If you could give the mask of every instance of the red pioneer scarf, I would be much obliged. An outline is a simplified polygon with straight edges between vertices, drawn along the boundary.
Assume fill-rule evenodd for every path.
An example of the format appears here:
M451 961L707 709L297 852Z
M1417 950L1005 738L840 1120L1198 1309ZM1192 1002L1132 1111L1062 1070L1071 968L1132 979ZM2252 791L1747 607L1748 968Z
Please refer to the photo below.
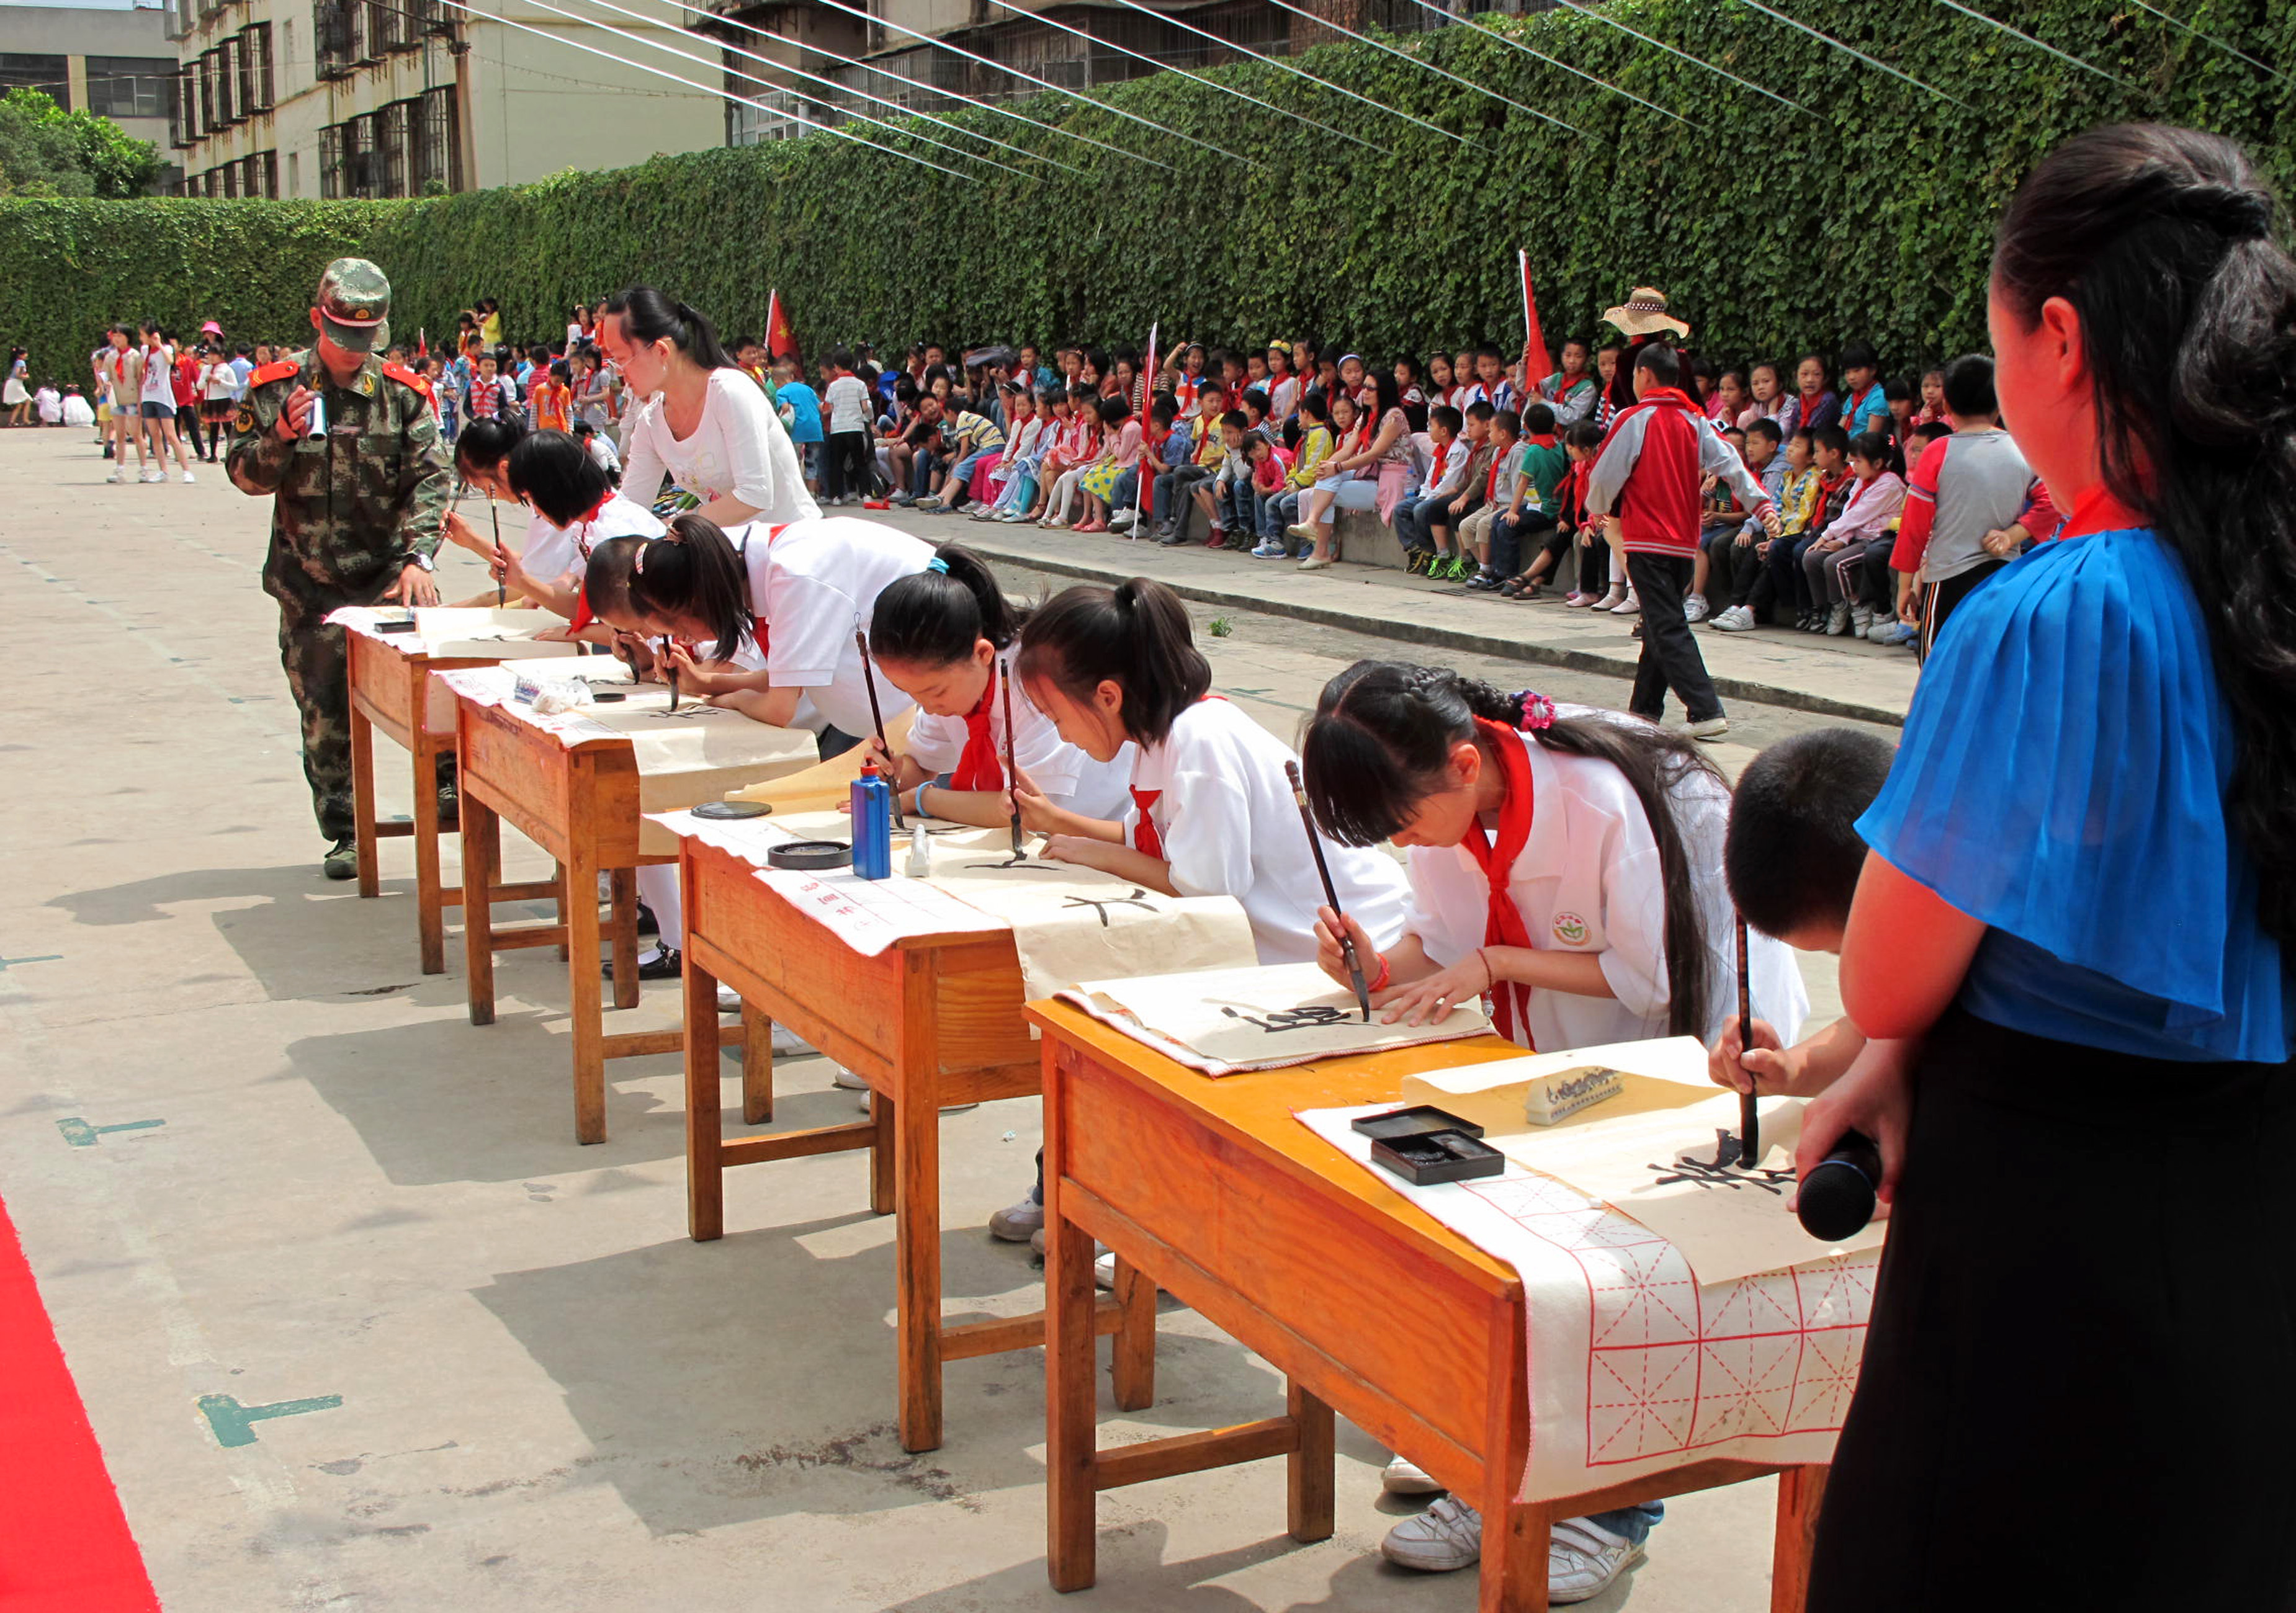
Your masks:
M948 788L959 791L1003 790L1005 780L991 730L991 715L999 684L993 669L979 702L965 716L967 738Z
M1478 818L1471 822L1462 845L1483 872L1488 892L1484 945L1526 948L1532 946L1526 925L1510 891L1510 872L1526 847L1534 815L1534 790L1524 741L1516 731L1478 716L1475 728L1496 757L1505 784L1496 847ZM1527 1019L1529 987L1518 982L1494 982L1490 992L1494 1023L1501 1035L1533 1051Z

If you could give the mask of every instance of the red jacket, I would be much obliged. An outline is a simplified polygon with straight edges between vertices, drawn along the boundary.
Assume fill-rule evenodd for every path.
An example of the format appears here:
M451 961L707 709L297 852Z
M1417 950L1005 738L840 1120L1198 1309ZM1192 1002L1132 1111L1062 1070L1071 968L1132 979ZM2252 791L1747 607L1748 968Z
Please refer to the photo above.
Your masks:
M1701 483L1707 473L1720 475L1750 515L1774 502L1735 450L1681 389L1655 386L1612 422L1587 481L1587 510L1592 516L1616 515L1620 522L1625 550L1694 559L1702 530Z

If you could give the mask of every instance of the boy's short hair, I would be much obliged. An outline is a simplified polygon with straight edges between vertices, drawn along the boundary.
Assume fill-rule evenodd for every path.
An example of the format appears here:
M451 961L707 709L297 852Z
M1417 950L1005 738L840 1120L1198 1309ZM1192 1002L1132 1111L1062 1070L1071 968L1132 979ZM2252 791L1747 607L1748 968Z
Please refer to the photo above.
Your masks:
M1150 413L1152 420L1159 424L1168 425L1177 418L1178 412L1178 403L1174 395L1168 392L1158 392L1151 403Z
M1463 428L1464 418L1457 408L1448 405L1435 405L1430 412L1429 423L1431 427L1439 423L1456 437Z
M1965 418L1984 417L1997 413L1997 400L1994 381L1994 360L1982 355L1968 355L1955 359L1946 367L1943 379L1946 408L1952 413Z
M1272 402L1265 389L1255 387L1247 389L1242 394L1240 402L1247 409L1256 409L1263 416L1269 413Z
M1896 749L1886 741L1857 730L1833 726L1805 733L1767 748L1745 766L1734 793L1724 848L1726 882L1737 910L1754 929L1777 938L1811 925L1845 924L1868 849L1855 823L1878 796L1890 771Z
M1474 351L1478 359L1487 356L1504 363L1505 355L1496 343L1488 341L1480 345Z
M1863 342L1852 342L1843 347L1841 356L1841 368L1845 372L1851 369L1879 369L1879 356L1870 344Z
M1496 412L1487 400L1479 400L1468 406L1466 413L1467 418L1477 421L1488 422L1493 418Z
M1675 349L1661 342L1653 341L1644 345L1636 352L1634 368L1638 371L1649 371L1657 383L1662 386L1676 386L1680 383L1681 362Z
M1542 402L1532 404L1521 413L1521 430L1533 435L1550 435L1554 430L1554 418L1551 406Z
M1767 416L1759 416L1745 429L1748 438L1757 435L1765 436L1774 446L1783 442L1784 431L1775 421Z
M1232 427L1241 432L1249 432L1250 426L1249 417L1242 409L1233 409L1224 412L1219 418L1219 424L1224 428Z
M1837 424L1831 424L1816 429L1812 434L1814 447L1845 454L1849 452L1850 442L1847 430Z
M1519 437L1521 432L1521 420L1517 412L1511 409L1496 410L1491 417L1494 425L1512 437Z
M1591 450L1600 447L1604 437L1603 429L1593 420L1583 418L1571 423L1565 431L1563 440L1566 446Z
M1058 388L1048 388L1035 393L1035 398L1037 402L1046 406L1054 406L1064 398L1064 393Z

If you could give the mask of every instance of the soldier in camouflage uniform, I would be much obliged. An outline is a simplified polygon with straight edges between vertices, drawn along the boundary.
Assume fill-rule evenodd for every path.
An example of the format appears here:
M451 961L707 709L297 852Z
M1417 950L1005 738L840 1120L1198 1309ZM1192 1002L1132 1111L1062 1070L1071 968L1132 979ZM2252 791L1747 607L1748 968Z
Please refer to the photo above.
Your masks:
M427 606L439 602L431 569L451 492L452 474L425 388L415 375L377 356L389 346L390 283L372 262L342 258L326 266L310 316L317 338L309 350L253 373L238 413L227 461L231 480L245 493L275 499L264 586L281 604L280 647L290 688L300 709L305 770L322 833L332 843L322 864L327 878L348 880L357 874L345 630L325 625L324 617L340 607L386 603ZM310 435L315 410L324 422L324 435ZM452 808L451 790L442 787L442 814Z

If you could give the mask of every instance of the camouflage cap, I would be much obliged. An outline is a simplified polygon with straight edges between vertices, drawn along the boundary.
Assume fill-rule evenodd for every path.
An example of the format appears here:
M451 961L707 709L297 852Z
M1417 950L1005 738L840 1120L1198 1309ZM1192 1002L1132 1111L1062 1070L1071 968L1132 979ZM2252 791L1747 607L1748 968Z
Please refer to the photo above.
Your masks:
M343 258L329 263L318 284L316 302L326 336L341 348L363 354L389 346L390 289L387 278L377 266L363 258Z

